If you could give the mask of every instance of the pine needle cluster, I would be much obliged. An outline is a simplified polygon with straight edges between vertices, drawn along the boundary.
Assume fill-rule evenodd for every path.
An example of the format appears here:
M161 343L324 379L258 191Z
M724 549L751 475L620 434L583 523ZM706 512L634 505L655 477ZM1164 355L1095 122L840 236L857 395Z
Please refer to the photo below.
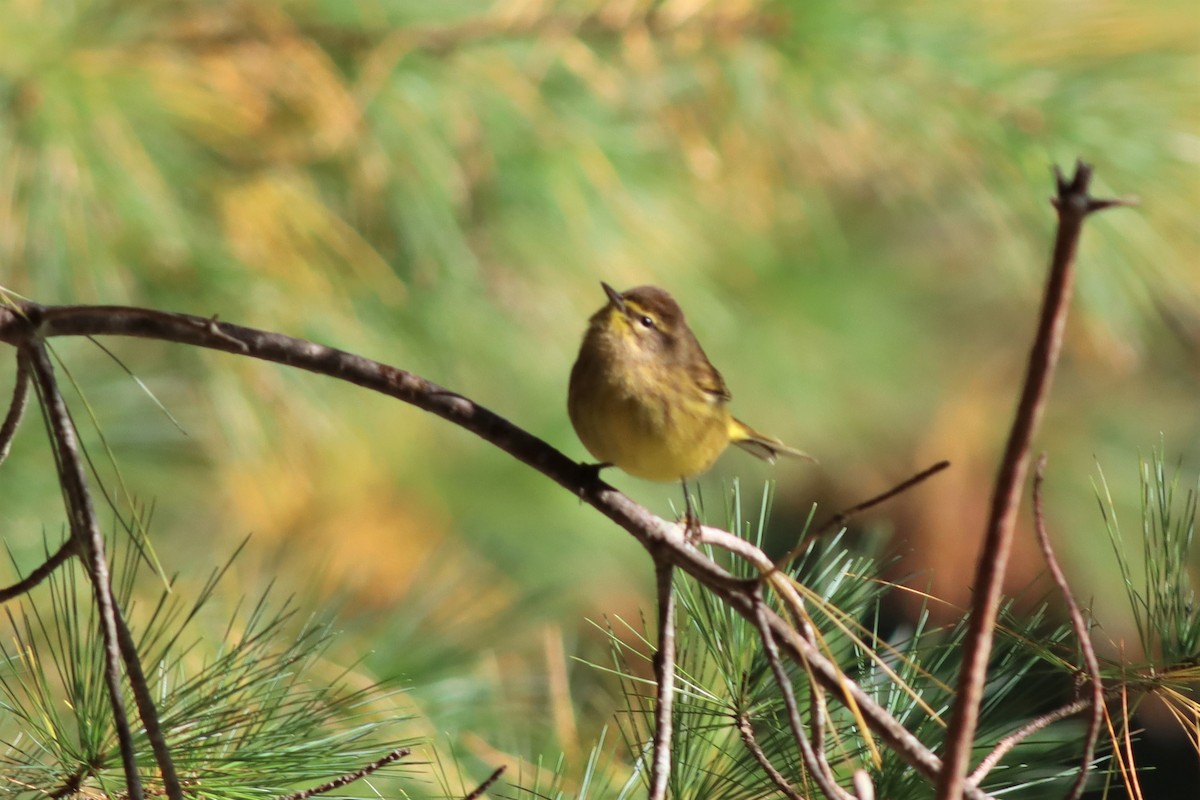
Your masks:
M137 644L184 789L192 796L235 799L275 797L356 771L387 753L412 744L400 734L403 721L388 701L393 689L361 680L352 667L336 667L326 658L336 636L329 621L308 614L290 598L278 602L268 591L233 608L221 623L217 607L229 564L213 572L194 594L171 583L148 595L144 585L134 598L144 557L126 540L118 539L114 595L135 621ZM123 796L124 788L116 732L103 681L103 645L85 574L74 560L50 575L45 584L5 609L9 628L0 648L0 783L10 797ZM133 734L148 795L156 794L156 767L143 729ZM363 789L343 797L372 795Z

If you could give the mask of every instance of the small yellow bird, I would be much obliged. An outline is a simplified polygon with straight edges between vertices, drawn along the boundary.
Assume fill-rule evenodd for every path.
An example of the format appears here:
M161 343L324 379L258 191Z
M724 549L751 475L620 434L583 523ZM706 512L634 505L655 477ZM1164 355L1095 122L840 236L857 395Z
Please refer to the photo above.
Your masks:
M592 316L570 377L568 403L569 417L585 448L604 465L613 465L634 476L653 481L682 481L688 502L686 480L709 469L730 442L771 463L781 455L812 460L810 456L757 431L732 416L728 407L731 396L721 375L709 361L672 296L660 287L642 286L619 293L606 283L601 283L609 302Z

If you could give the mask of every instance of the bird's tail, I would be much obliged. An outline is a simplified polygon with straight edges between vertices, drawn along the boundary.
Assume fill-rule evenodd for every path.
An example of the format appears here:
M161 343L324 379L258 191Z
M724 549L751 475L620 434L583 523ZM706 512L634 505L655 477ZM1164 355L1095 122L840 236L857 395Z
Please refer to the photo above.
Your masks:
M803 459L817 463L817 459L802 451L789 447L776 438L760 433L739 420L731 417L730 428L730 441L753 455L770 463L774 463L780 455L784 456Z

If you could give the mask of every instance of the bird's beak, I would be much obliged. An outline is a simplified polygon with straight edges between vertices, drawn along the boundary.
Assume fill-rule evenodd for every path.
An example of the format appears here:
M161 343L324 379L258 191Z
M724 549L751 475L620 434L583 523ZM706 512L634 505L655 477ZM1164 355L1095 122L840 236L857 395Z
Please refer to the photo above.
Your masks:
M601 285L612 304L623 314L627 313L625 302L621 295L612 287L608 284L602 281Z

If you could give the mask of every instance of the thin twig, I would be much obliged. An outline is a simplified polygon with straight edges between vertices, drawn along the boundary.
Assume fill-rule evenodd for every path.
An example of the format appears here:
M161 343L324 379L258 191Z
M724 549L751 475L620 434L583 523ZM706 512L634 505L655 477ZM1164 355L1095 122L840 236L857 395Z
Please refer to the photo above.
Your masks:
M118 645L133 692L134 698L163 781L163 787L169 798L183 797L183 790L159 720L157 709L142 667L136 644L119 607L114 603L114 610L118 639Z
M970 776L970 782L977 784L982 781L1007 753L1026 738L1056 722L1074 715L1089 708L1094 702L1091 697L1076 700L1059 708L1035 718L1001 740L979 764Z
M806 548L815 539L843 526L854 516L886 501L904 492L950 466L949 460L942 460L905 480L884 492L835 514L819 526L803 536L798 544L784 556L776 561L774 570L782 570Z
M779 790L783 794L791 800L806 800L803 796L793 788L787 780L773 765L762 750L756 739L748 714L744 712L737 717L737 725L741 738L747 749Z
M12 397L8 411L3 423L0 427L0 465L5 461L10 451L17 430L22 419L28 403L30 381L27 363L22 350L17 351L17 368Z
M121 660L117 640L115 606L102 535L92 505L78 449L78 442L63 399L57 387L52 366L43 342L34 340L23 347L36 383L40 404L47 421L60 482L63 488L72 535L85 555L99 613L104 650L104 675L120 749L128 793L131 800L142 800L143 793L121 688L120 669ZM171 800L183 800L181 792Z
M672 582L674 569L669 561L655 559L658 612L658 648L653 660L657 689L649 800L665 800L671 771L671 756L673 725L673 711L675 668L675 600Z
M56 569L77 552L77 541L73 536L69 536L56 552L48 557L46 561L33 570L23 579L7 587L0 589L0 605L15 597L29 592Z
M784 701L790 727L806 768L826 797L832 800L854 800L851 796L837 784L826 762L818 757L804 731L790 678L783 666L778 648L764 612L765 606L760 597L756 597L755 622L764 646L764 651Z
M902 493L947 468L951 465L949 460L942 460L910 477L889 490L848 508L834 515L827 520L806 538L817 537L843 526L854 516L886 501Z
M824 769L829 770L825 749L825 723L828 717L827 705L825 699L824 691L818 682L809 673L810 711L810 744L814 753ZM815 644L815 635L812 635L811 627L805 623L804 629L811 642Z
M809 673L810 709L810 743L813 751L823 768L831 772L825 750L825 724L828 714L824 691L820 684Z
M1081 769L1066 799L1077 800L1082 794L1093 760L1104 712L1104 693L1099 662L1091 642L1088 626L1076 601L1056 557L1046 529L1042 490L1047 455L1043 452L1036 466L1033 493L1035 524L1036 534L1052 577L1063 597L1091 682L1091 712L1081 760Z
M357 770L345 774L326 783L290 794L277 796L274 800L306 800L311 797L329 792L359 780L387 765L411 754L411 747L402 747L396 749L379 759Z
M1080 161L1070 182L1056 169L1057 196L1053 201L1059 221L1047 285L1021 397L995 483L985 537L973 584L975 593L952 715L948 726L943 770L938 780L937 800L957 800L962 794L975 734L1002 586L1010 551L1021 491L1028 468L1030 443L1044 407L1052 375L1060 352L1072 288L1077 248L1085 218L1092 212L1121 202L1093 200L1087 193L1093 170Z
M483 796L492 785L496 782L506 769L506 765L501 765L492 772L487 779L474 790L464 797L463 800L477 800Z
M570 459L549 444L467 398L403 370L300 339L200 317L127 307L45 306L27 302L17 309L0 307L0 340L18 345L34 336L93 335L123 335L189 344L275 362L342 380L398 399L436 415L476 435L553 480L634 536L648 552L656 552L712 591L740 615L753 622L759 612L752 597L755 581L746 582L731 574L689 542L680 526L654 515L599 479L593 470ZM804 664L820 685L846 699L881 741L926 778L933 781L941 770L941 761L919 739L790 625L770 609L761 610L780 649L798 664ZM970 786L966 795L973 800L987 796Z

